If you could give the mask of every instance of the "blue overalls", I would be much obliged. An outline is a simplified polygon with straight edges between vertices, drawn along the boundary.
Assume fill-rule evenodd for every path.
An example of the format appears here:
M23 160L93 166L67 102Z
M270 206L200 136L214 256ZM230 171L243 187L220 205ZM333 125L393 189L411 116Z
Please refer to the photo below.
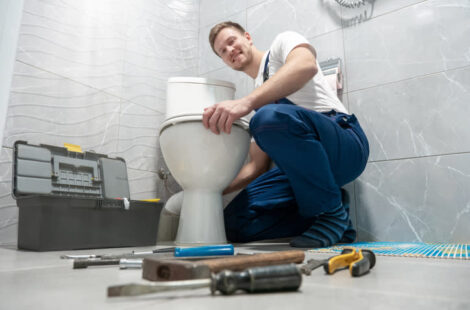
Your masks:
M369 153L368 141L355 116L333 111L321 113L295 105L286 98L284 98L274 103L268 104L257 110L250 123L250 129L256 143L274 162L276 166L253 181L241 192L234 199L224 210L225 225L228 239L233 242L245 242L268 239L298 236L308 229L320 214L338 206L342 203L341 187L357 178L365 168ZM267 69L269 53L265 62L264 81L268 78Z

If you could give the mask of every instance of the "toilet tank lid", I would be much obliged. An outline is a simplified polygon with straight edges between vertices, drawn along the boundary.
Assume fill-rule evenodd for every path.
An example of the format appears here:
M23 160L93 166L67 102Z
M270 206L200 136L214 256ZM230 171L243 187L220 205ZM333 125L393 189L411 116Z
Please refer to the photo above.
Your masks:
M200 84L204 84L220 86L228 87L234 89L236 88L234 83L233 83L226 81L214 79L210 79L198 77L172 77L168 79L168 83L187 83Z

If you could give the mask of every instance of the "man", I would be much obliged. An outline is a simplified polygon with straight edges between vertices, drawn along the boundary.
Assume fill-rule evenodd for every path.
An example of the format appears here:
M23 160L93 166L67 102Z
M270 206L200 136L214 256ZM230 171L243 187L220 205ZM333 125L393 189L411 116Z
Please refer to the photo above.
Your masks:
M232 69L246 73L255 80L255 90L243 98L220 102L205 109L203 117L204 126L217 134L230 132L234 121L256 110L250 122L250 130L254 139L250 147L250 162L245 165L224 194L244 188L227 207L224 212L227 237L234 242L246 242L265 239L293 237L289 245L296 247L321 247L330 246L338 242L353 242L356 235L349 219L349 205L345 203L341 187L357 178L364 170L369 153L368 142L355 116L347 114L347 110L328 86L318 65L315 50L302 35L292 32L285 32L278 35L267 52L260 51L253 44L251 36L238 23L224 22L213 27L210 33L209 40L214 52ZM267 171L271 159L277 166Z

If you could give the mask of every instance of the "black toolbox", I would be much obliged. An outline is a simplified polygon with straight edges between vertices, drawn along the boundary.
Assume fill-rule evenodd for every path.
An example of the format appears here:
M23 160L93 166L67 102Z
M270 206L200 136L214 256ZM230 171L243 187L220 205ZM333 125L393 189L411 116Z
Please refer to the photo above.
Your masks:
M13 195L19 208L18 237L18 248L39 251L135 246L148 246L156 244L157 230L162 203L130 200L130 194L125 160L118 158L110 158L106 155L92 152L71 151L67 148L48 145L31 145L24 141L17 141L14 145L13 176Z

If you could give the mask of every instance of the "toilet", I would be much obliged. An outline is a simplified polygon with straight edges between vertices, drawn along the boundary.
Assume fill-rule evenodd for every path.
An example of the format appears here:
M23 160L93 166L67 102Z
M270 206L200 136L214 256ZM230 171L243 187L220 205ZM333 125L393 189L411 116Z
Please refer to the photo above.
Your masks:
M243 164L247 155L250 143L249 124L247 120L243 118L234 122L230 134L222 133L217 135L203 126L202 119L204 109L216 103L234 98L235 86L229 82L196 77L173 77L168 80L167 89L166 117L160 128L160 146L165 161L172 175L183 189L183 200L175 243L179 245L212 244L222 244L227 242L225 232L223 213L222 192L235 178Z

